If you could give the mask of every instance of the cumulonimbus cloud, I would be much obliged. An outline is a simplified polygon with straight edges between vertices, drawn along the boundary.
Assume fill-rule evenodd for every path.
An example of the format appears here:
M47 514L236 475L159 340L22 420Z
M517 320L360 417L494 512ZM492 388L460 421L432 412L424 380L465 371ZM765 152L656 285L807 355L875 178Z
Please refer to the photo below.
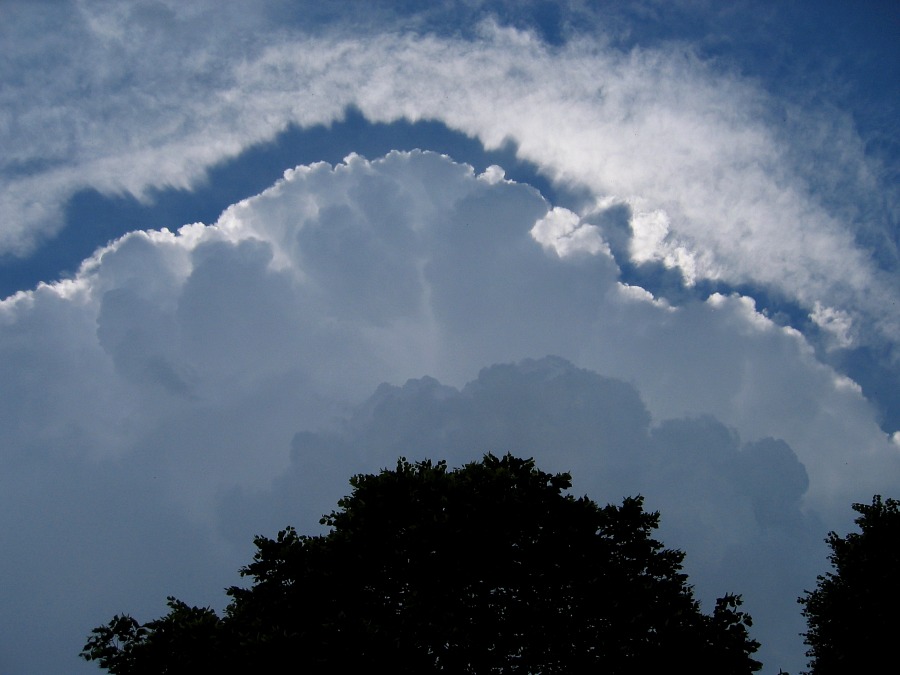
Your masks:
M224 405L264 382L293 374L323 402L358 400L380 382L430 374L458 387L484 364L552 352L637 383L657 418L711 413L750 439L767 435L787 439L809 466L815 487L818 470L851 453L864 474L863 456L880 456L888 437L872 425L872 413L856 385L819 363L801 335L760 315L749 298L719 295L675 309L621 283L608 249L593 244L571 251L572 230L546 224L562 217L532 188L497 178L496 169L476 177L471 168L430 153L394 153L374 162L353 155L345 164L298 167L264 194L229 208L215 225L190 224L177 232L136 232L99 251L73 280L47 285L2 301L9 387L44 392L40 407L22 396L6 399L22 441L90 425L105 435L87 444L94 456L117 455L141 426L127 417L147 418L177 405ZM60 385L60 358L74 378L89 385L101 378L94 397ZM53 355L54 368L21 369L43 351ZM32 341L11 338L39 330ZM820 497L836 493L823 484ZM591 227L582 239L594 243Z
M686 433L707 462L738 447L704 443L704 424L647 430L652 421L714 415L713 430L732 428L746 443L770 446L769 437L785 439L791 451L771 447L772 461L802 462L810 487L791 488L792 509L809 508L830 523L842 522L848 503L897 483L899 458L857 387L818 362L801 335L763 318L748 298L719 296L675 308L622 284L607 247L568 247L576 224L529 186L505 180L496 166L477 176L471 167L432 153L394 153L373 161L352 155L341 165L298 166L266 192L233 206L214 224L129 234L97 252L73 279L18 294L0 303L0 347L4 514L24 549L9 565L47 554L38 541L44 519L59 523L66 553L55 558L68 574L46 561L27 563L35 574L15 601L34 623L40 618L41 597L59 590L81 561L120 561L119 543L81 535L103 511L128 514L122 526L144 531L170 553L156 559L177 588L212 591L185 578L194 563L177 566L178 555L219 570L237 568L238 557L212 528L234 490L258 494L282 476L302 473L300 485L315 484L306 508L321 513L338 496L323 488L339 474L375 469L385 456L359 447L337 454L327 442L307 447L300 466L289 448L298 431L314 435L345 417L382 382L399 383L428 374L459 388L483 367L552 353L635 384L612 387L626 398L603 397L605 407L628 404L632 435L608 446L570 447L556 460L595 481L613 464L629 467L628 453L673 442ZM566 416L551 415L553 400L539 400L524 414L546 416L545 434L530 439L566 442ZM121 585L149 571L139 564L84 606L121 612ZM698 553L699 583L714 577L721 557L745 542L739 535L727 552L685 539ZM667 509L679 503L659 462L651 481ZM768 487L758 470L743 508L746 516ZM187 554L184 544L196 528L205 534L197 551ZM283 498L278 517L303 519ZM54 491L44 489L46 471L56 475ZM56 500L89 489L92 498ZM152 606L149 589L134 611ZM582 225L586 242L596 241L590 225ZM63 612L61 623L89 619ZM680 506L672 522L689 521ZM87 585L102 583L97 569Z

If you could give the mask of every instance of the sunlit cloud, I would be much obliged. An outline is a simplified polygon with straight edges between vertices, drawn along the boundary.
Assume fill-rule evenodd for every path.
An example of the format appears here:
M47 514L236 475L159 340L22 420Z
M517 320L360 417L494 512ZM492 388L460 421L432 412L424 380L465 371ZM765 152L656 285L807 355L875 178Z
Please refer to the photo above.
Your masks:
M191 603L215 605L249 554L251 538L291 523L308 531L344 492L349 475L392 464L398 454L466 462L489 450L534 455L547 470L572 470L576 489L602 501L640 492L662 513L664 541L687 550L688 569L701 597L743 592L757 623L767 669L802 668L801 619L794 600L823 571L825 531L850 526L850 503L889 493L900 480L900 432L884 425L879 399L843 365L842 356L865 351L890 380L900 331L891 193L857 126L833 106L801 107L680 39L625 43L600 27L556 37L487 15L463 30L431 31L426 11L403 26L387 9L372 8L372 21L289 22L277 2L251 14L229 4L147 2L12 3L0 40L9 56L0 67L0 254L35 258L60 228L93 226L67 220L73 197L85 189L151 201L170 188L190 194L212 178L211 170L289 128L333 124L352 110L367 123L429 120L528 162L559 198L508 177L511 168L421 150L277 167L283 178L201 223L172 222L105 241L72 273L0 299L0 519L14 546L0 560L5 577L21 581L3 591L4 605L18 610L0 633L0 668L17 672L78 671L74 657L91 627L124 610L150 619L173 592ZM34 660L33 635L60 637Z
M9 251L25 250L45 231L59 226L62 204L75 190L86 187L144 195L152 186L192 186L212 164L292 124L307 126L337 120L350 105L374 121L435 119L480 139L489 149L514 140L520 156L533 162L555 180L589 191L595 200L619 199L633 208L635 237L631 251L636 262L656 260L681 271L688 284L706 278L773 287L811 310L817 301L840 311L880 341L899 332L898 309L887 301L898 293L896 278L878 271L854 242L854 225L828 209L796 166L798 147L786 153L767 95L755 86L711 68L682 46L621 51L580 38L553 49L529 33L485 22L477 42L411 34L344 37L273 36L238 53L221 45L184 45L173 55L166 38L151 44L153 77L145 76L147 55L125 39L134 18L117 14L101 17L83 6L71 39L88 39L88 55L57 76L86 78L104 97L71 96L71 85L60 88L55 106L72 121L61 127L71 135L63 146L52 134L16 134L10 137L10 160L58 158L50 170L9 179L4 199L0 245ZM861 152L852 153L852 130L834 129L833 144L860 175L870 170ZM29 84L9 93L12 111L31 104ZM184 29L192 19L162 13L155 20ZM99 73L91 69L98 60L105 64Z
M493 447L534 454L560 469L571 468L600 496L641 490L670 513L672 538L692 551L701 585L741 581L721 569L723 558L759 537L754 519L720 537L711 535L750 515L766 483L745 485L748 501L726 504L727 487L711 502L685 502L687 479L694 499L730 479L742 442L771 450L803 469L803 484L791 493L792 507L816 514L802 535L817 543L819 517L838 523L848 502L897 483L900 459L858 389L841 385L842 378L818 361L800 333L772 324L746 297L721 295L674 309L622 284L606 248L590 245L568 255L558 242L575 232L577 216L550 204L535 190L432 153L396 153L371 161L352 155L344 164L300 166L263 194L234 205L214 225L191 224L176 232L135 232L100 250L73 281L47 285L6 300L2 304L3 446L9 449L4 494L17 501L22 485L37 485L33 470L42 464L69 464L59 489L71 493L91 470L132 486L133 528L158 528L153 512L161 502L195 528L217 524L224 494L259 491L298 472L319 485L305 509L268 511L268 522L326 510L347 474L384 465L394 452L445 452L456 462ZM296 433L331 434L383 382L400 383L427 373L456 388L473 379L485 364L514 361L549 353L634 383L609 385L619 392L583 400L560 379L559 398L547 391L498 427L489 409L517 410L520 388L464 391L482 401L456 423L426 410L378 427L399 440L380 447L366 426L337 449L313 441L298 464ZM64 518L71 535L70 555L88 555L78 533L92 522L86 506L58 503L48 495L36 499L40 507L17 517L16 530L40 528L39 517ZM570 414L551 413L567 396L582 402L584 419L605 419L622 405L620 393L630 401L621 432L586 428L575 444ZM122 493L90 481L93 508L122 509ZM703 456L718 478L697 472L663 447ZM36 583L47 585L37 596L59 590L35 565ZM545 419L538 430L513 421ZM215 537L198 555L215 555ZM719 524L699 515L716 512ZM438 402L459 396L450 389ZM420 425L406 433L400 423Z

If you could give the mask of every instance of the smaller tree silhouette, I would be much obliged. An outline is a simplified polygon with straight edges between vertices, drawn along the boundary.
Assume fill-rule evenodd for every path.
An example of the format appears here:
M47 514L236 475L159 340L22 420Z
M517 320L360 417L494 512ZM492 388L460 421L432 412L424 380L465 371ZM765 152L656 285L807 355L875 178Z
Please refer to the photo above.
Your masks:
M282 672L287 663L306 673L353 672L511 674L685 672L721 675L753 673L761 665L751 657L759 645L747 636L751 618L739 610L740 598L731 594L719 599L711 615L703 614L681 569L684 553L666 548L651 536L660 516L643 510L640 496L603 509L591 500L564 494L571 486L570 474L548 474L536 469L533 460L490 455L452 471L443 463L399 461L395 469L351 478L352 494L338 502L339 509L321 520L332 529L325 536L300 536L290 527L273 539L257 536L255 560L241 571L254 580L250 588L230 588L231 602L223 616L170 599L169 615L142 625L130 617L116 616L108 625L95 628L81 655L116 674L196 672L213 668L251 672Z
M818 577L817 587L799 598L808 627L805 637L811 675L879 672L896 660L897 639L900 635L900 502L875 495L871 505L855 503L851 507L861 515L855 521L861 531L841 537L831 531L826 540L831 549L829 560L834 570Z

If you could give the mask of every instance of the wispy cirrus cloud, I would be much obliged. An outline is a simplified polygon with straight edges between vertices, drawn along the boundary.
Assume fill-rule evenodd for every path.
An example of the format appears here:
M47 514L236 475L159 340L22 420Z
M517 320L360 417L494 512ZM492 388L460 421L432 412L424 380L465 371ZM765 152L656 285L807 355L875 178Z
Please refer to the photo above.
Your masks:
M209 13L146 5L108 13L86 4L73 13L73 26L59 38L61 48L78 40L83 44L71 66L50 69L49 102L46 84L23 81L7 90L7 168L47 162L51 168L6 179L2 247L25 252L41 234L61 225L61 206L74 191L85 187L142 194L159 185L189 186L202 178L207 167L292 124L311 125L340 118L347 106L355 106L372 121L435 119L478 138L490 148L513 140L519 153L559 182L588 191L583 211L615 199L633 208L634 260L657 261L679 270L688 282L707 279L772 288L813 312L816 301L860 327L846 339L882 342L898 332L896 275L875 265L854 235L865 224L846 220L848 213L821 199L804 166L822 124L828 126L831 151L816 149L823 185L834 186L826 159L840 160L844 175L855 175L857 183L843 189L878 188L859 139L851 128L810 116L807 137L794 133L787 152L784 128L773 115L778 106L759 87L696 58L689 46L668 44L625 52L582 37L552 48L530 33L484 23L477 41L423 35L390 33L347 37L336 30L319 39L285 30L259 39L250 25L238 25L227 12L214 23L222 33L203 32L198 40L187 40Z

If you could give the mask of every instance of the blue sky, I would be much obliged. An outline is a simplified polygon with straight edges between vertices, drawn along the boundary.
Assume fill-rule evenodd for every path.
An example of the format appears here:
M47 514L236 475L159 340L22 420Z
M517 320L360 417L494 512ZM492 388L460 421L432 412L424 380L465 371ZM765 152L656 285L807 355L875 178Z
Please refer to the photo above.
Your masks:
M488 450L532 455L547 470L573 470L576 490L603 502L640 492L662 513L664 540L687 551L686 568L706 605L723 592L744 593L767 673L803 668L802 622L795 599L826 568L824 534L851 527L850 503L893 493L900 480L900 350L897 91L900 18L891 3L473 2L452 3L331 3L7 2L0 4L0 367L0 510L5 538L3 604L0 667L11 672L90 672L75 656L90 628L123 611L145 620L163 613L166 595L214 607L250 555L252 537L290 524L309 532L345 491L349 475L391 464L398 455L468 461Z

